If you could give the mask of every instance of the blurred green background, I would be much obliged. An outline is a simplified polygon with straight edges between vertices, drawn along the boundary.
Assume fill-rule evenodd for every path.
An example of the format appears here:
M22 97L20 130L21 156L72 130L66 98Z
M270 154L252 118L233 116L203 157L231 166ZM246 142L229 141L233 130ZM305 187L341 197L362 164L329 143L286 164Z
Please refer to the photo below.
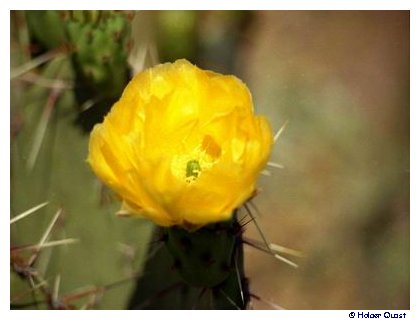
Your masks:
M148 11L130 13L131 39L127 65L134 73L157 63L186 58L202 68L236 75L247 83L253 95L256 112L268 116L275 131L288 122L274 149L271 161L282 164L284 169L269 168L272 176L262 176L259 182L261 191L255 201L260 213L258 221L269 241L302 251L306 257L298 259L299 268L295 269L253 248L245 247L245 264L251 292L286 309L409 309L409 244L409 11ZM59 295L66 295L89 286L99 287L115 284L96 297L93 308L112 309L125 308L135 282L129 280L142 270L153 226L148 221L118 218L114 214L119 208L118 200L97 181L86 164L88 135L86 125L78 120L92 115L79 105L73 90L75 75L71 67L71 52L57 53L53 48L62 44L56 28L47 28L55 13L39 13L28 18L27 12L11 11L11 217L45 201L50 201L46 207L11 226L11 246L38 243L56 211L62 207L63 212L51 235L51 239L78 238L78 243L43 250L36 265L51 287L60 278ZM13 303L30 303L34 298L30 294L20 295L28 290L28 283L11 272L11 295ZM28 31L28 23L43 29L50 39L48 45L36 39L33 31ZM259 238L255 226L247 224L246 237ZM254 309L270 309L266 302L252 299ZM52 52L46 62L35 66L36 58ZM108 105L95 110L94 119L101 118ZM76 307L85 307L86 299L72 301Z

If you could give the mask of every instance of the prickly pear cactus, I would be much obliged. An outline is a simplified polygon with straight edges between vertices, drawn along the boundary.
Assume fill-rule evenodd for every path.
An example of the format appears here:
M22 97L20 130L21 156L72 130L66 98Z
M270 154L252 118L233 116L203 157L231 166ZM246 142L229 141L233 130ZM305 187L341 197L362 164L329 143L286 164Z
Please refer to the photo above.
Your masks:
M70 212L92 213L95 209L81 209L79 199L86 198L85 189L74 188L74 185L89 185L91 177L85 174L85 145L79 132L69 133L70 146L62 142L63 150L58 148L55 157L62 157L56 162L64 168L62 172L71 172L65 176L48 161L42 161L40 154L50 154L49 150L39 151L47 123L55 119L51 114L63 116L58 127L66 124L65 130L75 128L67 122L75 96L80 123L87 131L100 120L119 97L128 79L127 55L129 48L129 18L125 13L88 11L57 12L53 11L27 12L31 44L35 38L40 48L48 54L63 50L67 59L50 61L46 65L43 79L51 79L55 77L67 85L59 89L55 87L42 88L42 94L37 94L39 103L47 102L35 135L36 139L29 152L28 162L16 152L21 148L15 148L14 158L23 172L20 186L27 184L18 194L28 194L27 190L47 190L43 182L35 188L27 182L36 182L31 170L52 175L47 181L53 181L50 193L55 195L62 186L62 180L74 192L79 191L69 203ZM146 263L141 259L139 273L132 273L125 281L111 282L111 274L99 258L92 262L92 282L101 273L106 282L103 286L69 295L59 296L60 273L56 277L52 291L49 286L41 286L44 280L40 275L35 281L41 288L41 297L47 298L43 303L46 308L75 308L71 302L82 297L95 298L83 305L79 301L81 309L97 307L97 296L127 281L137 280L137 285L129 304L129 309L247 309L250 296L247 279L244 274L243 245L250 242L242 236L244 226L238 220L239 209L235 206L225 210L232 214L227 222L225 215L216 221L212 215L207 222L195 223L183 218L176 224L160 224L156 231L156 239L152 242ZM222 155L217 144L209 135L205 135L200 145L200 162L194 153L179 168L187 189L203 175L204 170L210 170L213 159ZM41 250L26 264L20 263L20 255L12 255L14 270L17 276L31 283L33 268ZM117 238L108 233L92 232L102 246L109 253ZM134 238L133 242L137 247L146 246L149 234L136 226L135 232L125 232L141 239ZM224 133L224 141L231 141L230 121L226 121L226 128L213 128ZM55 223L62 214L60 209L56 214L41 241L42 245ZM201 195L203 204L208 204L207 189L204 185L203 190L190 198L198 199ZM182 112L176 113L165 113L170 115L171 125L178 117L179 125L183 124L184 117ZM76 168L67 153L73 154L81 149L83 155L78 154L75 158L82 168ZM71 265L57 266L60 272L67 268L64 276L72 273ZM194 68L185 61L181 62L180 72ZM29 127L19 133L19 138L33 134ZM80 183L71 183L79 172L83 176ZM76 243L75 238L61 239L64 244ZM149 179L154 182L155 173L147 168ZM116 151L123 140L116 139L116 146L108 150ZM227 76L226 84L241 84ZM230 185L224 183L224 174L219 177L219 186ZM98 226L97 217L91 214L92 225ZM204 104L209 112L215 110L212 104ZM91 255L91 248L86 248L83 258ZM68 135L58 130L61 141ZM222 196L234 190L221 189ZM271 139L266 140L266 149L270 149ZM124 151L138 150L137 144ZM124 153L119 153L112 159L119 160ZM174 80L175 87L186 84ZM125 118L117 123L125 124L130 118ZM122 270L108 264L109 270ZM38 304L37 299L32 300L30 307ZM18 303L14 307L26 307L25 303ZM220 91L230 93L238 91L234 89ZM34 119L29 112L24 119ZM12 248L16 252L23 248L16 246ZM26 101L37 100L28 95ZM158 136L157 132L151 132L150 137ZM69 79L74 79L73 85L67 83ZM15 136L23 125L17 126ZM183 101L180 106L188 105L188 101ZM222 96L217 101L229 100ZM244 175L238 170L238 179ZM157 145L157 152L161 153L161 147ZM38 69L31 75L37 77ZM116 299L114 295L110 299L114 303ZM89 205L94 203L96 208L97 203L92 200ZM28 223L28 230L34 226ZM56 132L51 130L51 138ZM188 214L196 210L186 210ZM76 220L87 222L85 218ZM254 220L249 212L250 221ZM148 147L143 155L150 151ZM246 89L243 94L248 97ZM140 94L137 88L134 93ZM200 81L205 81L201 75ZM233 120L238 118L233 114ZM31 197L36 193L30 192ZM65 194L64 199L70 198Z
M169 285L167 274L171 268L179 278L176 284L189 292L191 288L202 290L196 299L207 293L210 302L208 308L223 308L242 309L246 307L248 295L243 274L241 227L234 216L239 208L255 194L257 176L268 159L273 141L271 129L266 118L254 114L249 91L244 83L232 75L223 75L201 69L184 59L169 63L161 64L137 74L126 88L122 97L102 123L96 126L90 135L88 162L95 174L124 200L119 215L147 218L164 228L163 240L165 249L170 255L169 268L154 276ZM179 305L172 303L168 308L182 309ZM152 267L145 270L144 277L148 277ZM168 290L158 285L149 287L161 287L163 291ZM139 285L140 290L144 290L145 286ZM161 304L155 307L162 308Z

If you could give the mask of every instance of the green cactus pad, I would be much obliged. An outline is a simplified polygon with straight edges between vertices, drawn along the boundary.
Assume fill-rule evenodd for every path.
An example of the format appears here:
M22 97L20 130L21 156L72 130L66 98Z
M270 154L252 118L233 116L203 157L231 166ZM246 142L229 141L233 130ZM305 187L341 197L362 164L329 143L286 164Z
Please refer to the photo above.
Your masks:
M190 285L211 288L220 284L227 279L233 268L233 255L237 238L235 233L237 221L231 220L227 222L214 224L204 227L194 232L190 232L184 229L177 227L172 227L167 230L167 247L174 259L174 266L186 283Z
M129 19L121 13L105 12L98 16L92 13L83 15L84 12L73 12L67 24L67 32L70 42L74 48L73 62L75 70L76 80L86 91L86 87L91 88L91 96L83 99L103 97L111 97L118 96L122 91L127 81L128 74L127 61L129 44L130 24Z

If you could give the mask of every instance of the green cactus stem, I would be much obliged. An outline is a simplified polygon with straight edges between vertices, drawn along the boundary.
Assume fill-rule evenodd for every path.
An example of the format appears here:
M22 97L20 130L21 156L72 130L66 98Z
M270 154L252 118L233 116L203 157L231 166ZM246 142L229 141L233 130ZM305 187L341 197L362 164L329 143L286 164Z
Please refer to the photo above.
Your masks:
M130 35L132 12L106 11L88 11L27 11L26 15L32 40L45 51L54 50L63 45L71 49L70 63L72 67L74 82L74 95L76 100L77 122L87 133L91 130L94 124L102 121L104 116L121 95L130 77L130 72L128 62L128 57L131 47Z
M208 225L196 231L191 232L178 227L160 229L160 234L159 238L164 244L152 258L146 263L143 275L138 282L129 304L129 309L246 309L249 301L249 294L247 280L244 275L243 258L242 229L235 215L231 220L224 222Z

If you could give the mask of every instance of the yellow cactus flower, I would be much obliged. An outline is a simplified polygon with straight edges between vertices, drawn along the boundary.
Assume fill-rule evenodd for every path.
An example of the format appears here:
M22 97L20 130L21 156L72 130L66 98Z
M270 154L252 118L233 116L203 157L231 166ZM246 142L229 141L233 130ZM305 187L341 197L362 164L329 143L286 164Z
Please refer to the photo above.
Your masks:
M255 191L257 177L267 162L273 143L272 131L268 122L264 117L254 115L251 95L245 84L236 77L202 70L185 60L178 60L173 63L161 64L137 74L128 84L119 101L115 103L103 122L95 126L90 137L88 162L97 176L122 198L124 212L149 219L161 226L179 225L190 229L231 218L234 210L243 204Z

